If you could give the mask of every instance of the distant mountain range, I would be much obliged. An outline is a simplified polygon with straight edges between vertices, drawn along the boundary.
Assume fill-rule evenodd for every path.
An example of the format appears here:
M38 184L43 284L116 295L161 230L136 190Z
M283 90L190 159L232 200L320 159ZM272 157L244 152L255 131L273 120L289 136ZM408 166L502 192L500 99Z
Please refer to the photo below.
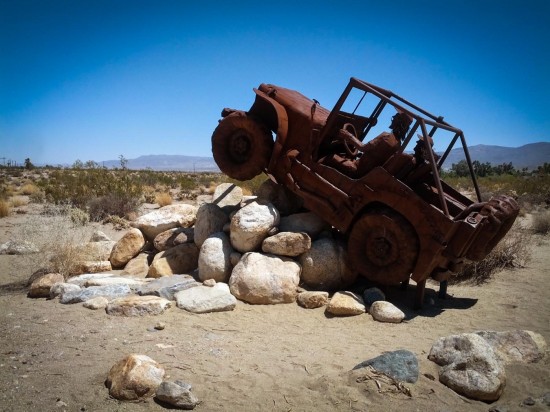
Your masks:
M181 155L146 155L133 159L128 159L127 167L134 170L145 169L150 169L160 171L175 171L198 172L219 172L220 170L212 157L189 156ZM109 160L100 163L101 165L109 168L120 167L120 160Z
M545 163L550 163L550 142L541 142L529 144L515 148L491 145L481 145L469 146L469 151L472 161L477 160L482 163L491 163L493 166L511 162L515 169L527 168L532 170ZM459 147L452 150L445 162L444 167L450 168L453 163L457 163L465 158L463 149Z
M516 148L490 145L477 145L468 147L472 161L477 160L482 163L488 163L495 165L511 162L516 169L528 168L535 169L546 162L550 164L550 142L542 142L524 145ZM128 159L127 168L132 169L149 169L163 171L210 172L219 172L219 168L212 157L208 157L177 155L146 155L133 159ZM465 159L463 149L459 147L452 150L443 166L449 168L455 163ZM120 160L109 160L99 163L110 168L120 167Z

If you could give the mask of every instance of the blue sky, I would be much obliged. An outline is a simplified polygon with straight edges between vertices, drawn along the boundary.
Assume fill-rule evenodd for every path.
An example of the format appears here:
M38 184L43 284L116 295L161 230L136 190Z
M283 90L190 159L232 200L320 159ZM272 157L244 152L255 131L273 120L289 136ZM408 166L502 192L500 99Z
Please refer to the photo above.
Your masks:
M252 2L248 1L86 0L0 0L0 156L20 162L29 156L34 163L73 163L76 159L97 161L150 154L211 155L210 138L224 106L248 110L254 98L252 89L264 81L297 90L331 108L352 75L391 90L464 130L468 145L487 144L515 147L534 142L549 141L550 45L550 0L475 0L309 1Z

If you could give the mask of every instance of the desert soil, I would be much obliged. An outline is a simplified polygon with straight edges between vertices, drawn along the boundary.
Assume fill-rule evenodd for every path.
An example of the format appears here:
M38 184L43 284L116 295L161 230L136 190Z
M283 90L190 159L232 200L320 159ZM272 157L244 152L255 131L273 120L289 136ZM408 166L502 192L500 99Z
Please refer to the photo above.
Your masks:
M406 312L407 320L400 324L378 323L367 314L349 317L327 317L323 308L307 310L295 304L256 306L239 302L235 311L197 315L173 307L163 315L137 318L113 317L102 311L91 311L80 304L63 305L54 300L27 298L25 284L30 275L26 256L0 255L0 411L158 411L166 410L152 399L136 403L120 402L110 397L104 383L111 366L126 355L132 353L146 354L165 367L169 381L179 379L191 384L196 395L202 402L195 411L483 411L496 407L508 411L549 411L538 399L550 391L549 357L536 364L519 364L506 366L507 382L502 398L492 404L465 399L437 381L437 366L426 358L437 337L480 330L504 330L525 329L538 332L550 343L550 241L539 238L533 242L532 258L528 267L500 272L488 283L481 286L458 285L449 287L449 299L438 299L436 284L428 284L426 304L422 310L413 312L414 284L407 291L389 290L387 298ZM407 384L411 397L386 383L362 379L365 375L351 368L363 361L396 349L408 349L419 358L420 374L417 384ZM34 213L31 207L28 214L16 214L0 220L0 243L12 239L23 224ZM537 400L534 406L520 406L528 396ZM122 233L101 227L116 240ZM159 332L153 328L160 320L167 325Z

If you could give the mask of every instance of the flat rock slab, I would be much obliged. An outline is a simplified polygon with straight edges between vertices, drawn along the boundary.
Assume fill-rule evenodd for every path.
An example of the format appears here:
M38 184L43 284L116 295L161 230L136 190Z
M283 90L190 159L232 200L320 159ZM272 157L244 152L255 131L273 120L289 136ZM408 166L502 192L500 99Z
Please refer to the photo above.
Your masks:
M197 210L196 206L185 204L176 204L174 205L168 205L139 217L131 225L141 230L150 241L154 241L155 237L165 231L177 227L190 227L195 223Z
M353 368L354 370L364 368L370 366L374 369L387 375L396 380L411 383L415 383L418 379L419 371L418 360L415 354L407 350L396 350L398 351L387 352L375 358L363 362L357 365Z
M60 303L65 304L71 304L83 302L99 296L105 297L108 299L113 299L131 294L132 292L128 285L111 285L107 286L94 286L75 291L68 291L60 295Z
M93 279L100 279L117 276L115 274L111 273L87 273L80 275L71 277L66 280L67 283L74 284L83 287L86 282Z
M226 311L230 311L235 308L237 300L231 293L227 284L218 282L213 286L200 286L185 290L175 293L175 299L179 308L195 313L204 313Z
M109 277L99 278L94 278L84 281L84 287L97 286L122 285L135 286L139 286L148 283L148 280L141 278L136 279L131 277L124 277L113 276Z
M174 295L180 291L201 285L191 275L173 275L171 276L166 276L159 278L153 280L147 284L140 287L136 292L140 295L150 295L162 297L169 300L175 300Z
M111 300L106 308L107 314L117 316L132 316L155 315L161 314L173 305L169 300L155 296L142 296L132 295Z

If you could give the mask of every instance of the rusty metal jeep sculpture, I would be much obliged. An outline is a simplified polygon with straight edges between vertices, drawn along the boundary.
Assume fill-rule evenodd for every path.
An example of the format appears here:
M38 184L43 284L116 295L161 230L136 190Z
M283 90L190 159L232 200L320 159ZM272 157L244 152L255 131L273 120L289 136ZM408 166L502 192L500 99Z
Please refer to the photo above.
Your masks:
M238 180L248 180L264 171L276 182L285 186L302 199L305 207L319 215L346 236L350 267L371 281L388 285L406 282L411 278L417 283L417 304L422 301L426 279L447 280L452 273L460 270L464 262L482 260L510 229L519 211L517 203L509 196L498 196L482 202L463 132L392 92L352 77L331 112L296 91L264 83L254 90L256 97L249 111L224 109L219 123L212 136L213 157L223 173ZM472 201L440 179L441 166L459 138L462 145L478 201ZM437 156L432 147L437 133L437 138L448 139L449 144L441 156ZM369 141L377 126L391 117L390 132L384 132ZM413 151L405 151L416 134L418 138Z

